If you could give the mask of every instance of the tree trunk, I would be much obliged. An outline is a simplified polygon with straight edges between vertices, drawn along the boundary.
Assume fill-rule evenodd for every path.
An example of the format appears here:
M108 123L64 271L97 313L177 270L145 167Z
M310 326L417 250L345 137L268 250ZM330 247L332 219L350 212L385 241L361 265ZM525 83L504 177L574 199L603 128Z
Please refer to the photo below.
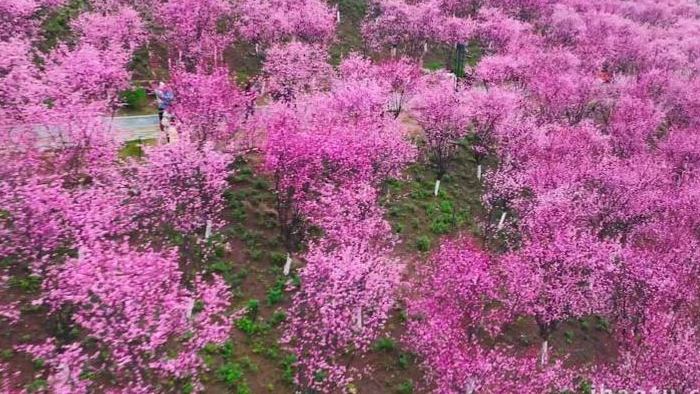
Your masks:
M359 306L356 311L356 315L355 319L356 329L359 333L360 330L361 332L363 327L362 314L362 310Z
M440 187L440 180L438 179L435 184L434 191L434 195L437 196L438 196L439 191Z
M503 229L505 221L507 216L507 212L503 212L499 221L497 228L499 231Z
M480 180L482 179L482 166L480 163L477 167L477 179Z
M283 274L286 276L288 276L290 272L292 263L292 258L290 253L287 253L287 256L285 264L283 270Z
M205 235L205 240L209 239L211 237L212 231L212 222L211 220L207 220L206 222Z
M548 350L549 352L548 340L544 340L541 347L541 356L540 361L541 367L545 367L548 362Z

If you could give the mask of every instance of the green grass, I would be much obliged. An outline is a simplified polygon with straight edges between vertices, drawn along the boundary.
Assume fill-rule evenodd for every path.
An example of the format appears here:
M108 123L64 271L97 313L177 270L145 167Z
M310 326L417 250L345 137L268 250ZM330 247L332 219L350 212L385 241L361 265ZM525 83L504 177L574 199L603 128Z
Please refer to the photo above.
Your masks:
M119 152L119 157L123 159L130 158L140 158L144 157L144 152L142 147L145 145L155 145L158 141L155 139L147 139L143 140L137 140L127 141L124 145Z
M121 92L120 96L122 100L126 106L129 110L142 110L148 106L149 102L147 93L145 89L141 88L134 88Z
M395 350L396 349L396 345L395 341L391 338L387 337L381 337L383 338L379 338L374 344L373 347L375 351L386 352L390 352Z
M41 27L41 32L43 39L39 44L39 47L42 51L47 52L56 46L60 42L72 39L72 32L70 26L71 21L85 9L88 5L88 1L84 0L71 0L64 6L50 12L43 21Z
M476 178L476 165L467 147L461 147L456 153L455 157L442 181L439 196L434 196L435 173L427 163L417 163L408 169L406 180L391 180L386 183L386 193L383 199L383 204L387 211L387 217L395 233L402 239L404 244L424 253L438 245L440 237L465 231L478 234L479 230L474 217L483 213L481 202L481 184Z

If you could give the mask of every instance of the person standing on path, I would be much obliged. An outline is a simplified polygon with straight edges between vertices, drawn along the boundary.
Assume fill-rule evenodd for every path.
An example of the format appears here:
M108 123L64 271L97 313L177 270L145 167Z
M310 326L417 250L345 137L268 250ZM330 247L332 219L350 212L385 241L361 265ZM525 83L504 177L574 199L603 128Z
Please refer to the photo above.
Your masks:
M155 90L156 99L158 107L159 123L161 132L165 132L165 126L163 123L164 115L168 110L172 104L174 99L174 95L172 91L161 81L158 86Z

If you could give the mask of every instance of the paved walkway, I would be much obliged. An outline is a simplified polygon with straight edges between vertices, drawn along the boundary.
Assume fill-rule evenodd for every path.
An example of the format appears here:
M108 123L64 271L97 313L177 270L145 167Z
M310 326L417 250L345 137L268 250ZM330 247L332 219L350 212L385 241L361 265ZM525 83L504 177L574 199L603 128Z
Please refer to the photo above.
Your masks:
M142 139L149 139L158 138L160 133L159 126L159 120L157 114L152 115L130 116L124 116L109 118L106 120L111 123L115 130L117 139L120 141L126 141Z

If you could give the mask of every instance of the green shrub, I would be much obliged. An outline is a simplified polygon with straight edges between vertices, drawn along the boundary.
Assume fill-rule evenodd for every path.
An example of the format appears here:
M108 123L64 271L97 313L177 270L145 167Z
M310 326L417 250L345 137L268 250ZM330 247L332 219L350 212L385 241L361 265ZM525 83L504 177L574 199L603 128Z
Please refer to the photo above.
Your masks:
M259 307L260 303L259 300L255 299L251 299L247 302L246 307L246 312L248 316L252 319L256 318L259 312Z
M570 344L573 342L574 337L574 333L571 331L565 331L564 334L565 343Z
M247 317L243 317L235 322L236 327L241 331L247 335L253 335L259 332L260 328L254 321Z
M278 326L280 324L285 321L287 317L285 313L280 311L275 311L277 312L274 312L270 319L270 324L274 327Z
M414 389L414 386L412 381L410 380L406 380L398 385L396 388L396 392L399 394L409 394L413 393Z
M403 352L399 354L397 363L400 369L407 370L410 365L412 359L410 354L408 353L403 353Z
M396 346L395 342L392 338L384 337L383 338L379 338L375 343L373 347L375 351L391 352L391 351L395 350Z
M284 289L286 281L284 278L279 278L273 286L273 287L268 290L267 295L267 300L269 305L274 305L280 303L284 298Z
M121 93L121 99L125 104L127 108L134 109L140 109L145 108L148 104L148 97L145 89L141 88L135 88L137 89L126 90Z
M34 275L30 275L25 277L12 277L7 283L12 287L21 290L27 293L35 293L39 291L42 283L41 277Z
M444 65L439 61L431 61L424 64L424 68L425 68L431 71L435 71L440 70L444 68Z
M235 387L241 384L245 384L244 377L244 372L242 367L240 364L233 362L227 362L221 366L217 372L220 379L227 385L231 387Z
M283 359L281 363L282 371L283 369L282 379L286 384L290 386L294 384L294 367L296 363L296 358L292 353Z
M429 238L426 236L421 236L416 239L416 248L420 251L425 252L429 250L431 246L431 242Z
M278 266L281 267L285 264L286 260L286 254L279 252L273 252L271 253L270 254L270 258L271 262L274 266Z

